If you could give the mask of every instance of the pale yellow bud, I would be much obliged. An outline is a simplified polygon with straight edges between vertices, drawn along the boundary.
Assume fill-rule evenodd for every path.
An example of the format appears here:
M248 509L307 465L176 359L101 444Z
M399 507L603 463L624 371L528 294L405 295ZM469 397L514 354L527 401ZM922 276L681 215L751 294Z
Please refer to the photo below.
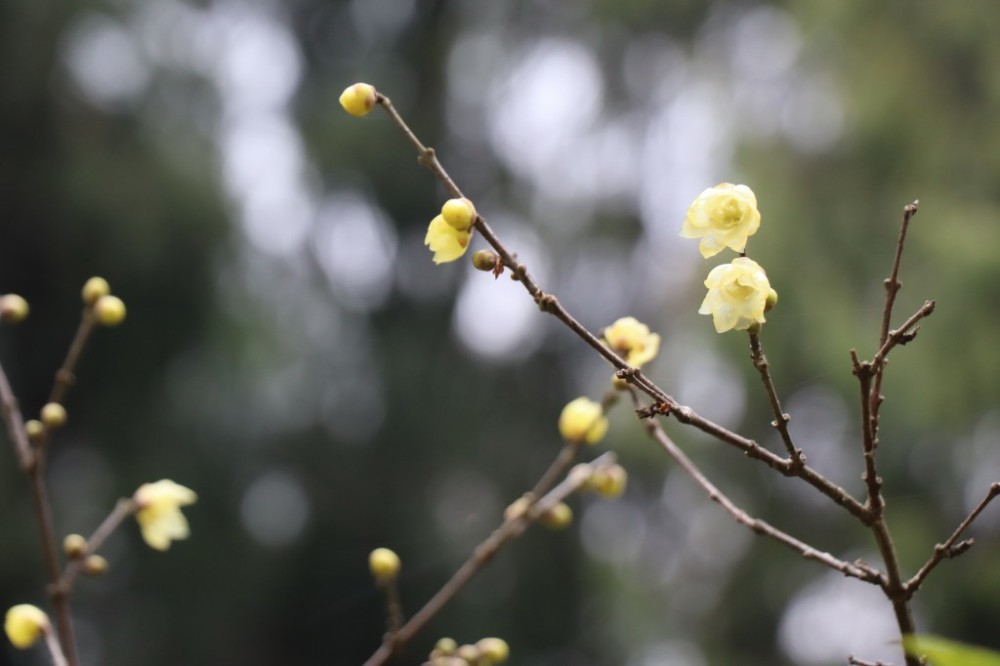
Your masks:
M40 419L43 425L49 430L54 430L63 427L67 421L67 412L61 403L51 402L43 406L40 413Z
M476 217L476 211L475 207L471 201L465 198L456 198L448 200L442 207L441 215L448 224L458 231L466 231L472 227Z
M30 308L26 300L18 294L11 293L0 296L0 321L7 323L18 323L24 320L28 316Z
M506 662L509 657L509 646L503 639L492 637L484 638L477 642L476 646L479 650L482 659L486 660L488 665L500 664Z
M107 559L100 555L93 554L86 557L84 561L82 571L87 575L94 577L102 575L107 572L109 565Z
M387 548L377 548L370 553L369 558L369 569L372 575L378 580L382 582L388 581L395 578L399 573L401 566L401 561L397 554L393 551Z
M377 94L376 90L372 85L358 82L352 85L344 90L339 99L341 105L349 114L359 117L367 115L374 107L377 101Z
M110 287L108 282L102 277L96 276L88 279L82 289L82 298L85 305L91 306L99 299L104 296L110 294Z
M608 421L604 415L602 405L585 397L580 397L567 404L561 412L558 425L561 436L568 442L593 444L602 439L608 429Z
M93 306L94 317L99 324L106 327L112 327L120 325L124 321L126 314L126 308L124 302L118 297L111 295L104 295L97 299Z
M545 526L551 529L565 529L572 523L573 515L573 511L567 504L560 502L541 514L539 518L540 522Z
M7 611L5 619L5 631L11 643L18 649L27 649L36 643L42 636L50 631L51 627L48 616L38 607L28 604L20 604L12 607Z
M69 534L64 538L63 545L63 549L68 558L77 559L85 554L88 546L87 541L81 534Z

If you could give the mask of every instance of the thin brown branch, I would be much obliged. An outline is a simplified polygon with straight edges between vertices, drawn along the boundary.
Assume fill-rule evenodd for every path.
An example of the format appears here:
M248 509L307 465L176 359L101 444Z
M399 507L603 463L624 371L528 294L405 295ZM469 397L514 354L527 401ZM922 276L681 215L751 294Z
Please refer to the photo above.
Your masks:
M69 594L75 579L82 570L87 556L94 554L98 551L107 539L135 509L135 503L129 498L120 498L114 508L87 540L85 551L67 564L59 580L58 589L64 594Z
M475 548L472 554L432 598L370 656L363 666L377 666L387 663L410 640L488 563L507 542L521 535L529 525L541 515L581 487L589 475L571 474L540 499L525 513L508 518L485 540ZM615 460L614 453L606 452L588 464L593 470L612 465Z
M0 365L0 410L13 446L17 455L20 467L24 472L28 473L37 465L37 458L30 443L19 406L6 374Z
M896 295L902 286L898 278L904 245L910 221L919 209L919 201L916 200L904 207L902 219L890 276L884 282L886 293L886 299L883 314L879 343L880 347L884 345L888 339L893 307Z
M927 301L897 329L890 331L888 338L882 344L872 361L873 367L881 367L890 352L895 346L906 344L915 337L919 327L914 328L919 321L933 313L936 306L936 301L931 300ZM884 375L884 368L880 375Z
M853 367L853 373L859 380L861 400L861 421L863 454L865 469L862 477L865 482L868 496L865 507L867 515L867 524L881 518L884 505L881 493L881 479L878 475L875 459L876 449L876 443L873 431L873 421L871 417L871 404L870 399L872 378L874 370L871 363L866 361L860 361L855 350L850 351Z
M822 551L774 527L765 521L751 516L739 507L716 487L671 439L655 419L647 419L644 426L651 437L697 484L703 488L711 500L723 507L737 522L757 533L768 537L792 549L807 559L816 561L847 576L853 577L866 582L881 586L885 582L881 572L860 562L850 563L839 559L827 552Z
M53 385L48 402L63 403L70 388L75 381L75 370L87 342L96 324L91 308L85 306L81 316L81 320L62 365L56 372Z
M783 412L780 401L769 370L769 363L763 351L759 333L749 332L751 351L751 358L755 367L759 373L767 394L772 411L775 417L772 426L779 432L793 467L800 467L805 463L802 451L795 446L788 429L788 424L791 416Z
M792 463L760 447L756 442L740 436L700 416L690 408L681 405L650 380L638 369L632 367L571 315L552 294L544 292L529 274L527 268L507 249L482 215L477 215L475 227L497 253L504 265L512 271L513 278L519 281L543 311L553 315L618 370L618 376L628 381L656 401L658 413L674 415L677 419L740 449L750 458L762 462L786 475L800 478L855 516L860 518L866 514L863 505L834 483L808 466L793 467ZM440 181L452 196L459 197L464 195L441 164L434 151L423 144L400 116L386 96L379 94L376 100L419 152L419 162L430 170Z
M945 559L956 557L964 552L973 545L974 540L970 539L959 542L958 540L965 531L976 519L979 515L1000 493L1000 482L994 482L985 497L961 523L944 543L936 544L932 556L910 580L905 583L904 587L909 597L915 593L932 570Z

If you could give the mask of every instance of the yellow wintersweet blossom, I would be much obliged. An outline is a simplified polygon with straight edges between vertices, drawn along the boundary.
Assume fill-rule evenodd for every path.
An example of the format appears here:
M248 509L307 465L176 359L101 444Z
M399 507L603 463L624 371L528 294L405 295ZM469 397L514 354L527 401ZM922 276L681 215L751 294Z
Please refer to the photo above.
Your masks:
M449 224L442 215L438 215L430 222L424 242L434 254L433 260L435 264L445 263L454 261L463 256L467 249L471 238L471 230L459 230Z
M704 284L708 288L708 292L699 310L699 314L711 314L717 332L721 333L730 330L747 330L751 325L765 323L764 311L771 288L763 268L751 259L740 257L727 264L715 267L709 274Z
M624 357L627 363L633 367L638 368L652 359L657 355L660 344L660 335L650 332L649 327L633 317L629 316L618 319L603 331L603 339L608 346Z
M135 493L132 498L135 505L136 518L140 526L143 538L150 547L163 551L167 550L173 540L186 539L189 535L189 525L179 507L192 504L198 499L195 492L170 480L165 479L154 483L143 484Z
M352 85L344 90L339 99L341 105L349 114L359 117L367 115L375 106L377 99L377 94L376 90L372 85L358 82Z
M758 230L761 218L754 193L748 186L724 183L704 190L689 207L680 235L685 238L701 238L699 249L704 258L710 258L727 247L737 252L744 252L748 237Z
M468 231L476 220L476 210L474 204L469 200L465 198L455 198L449 200L442 206L441 215L448 224L460 231Z
M608 428L608 421L604 414L602 405L585 397L579 397L568 403L563 409L560 415L558 425L561 436L568 442L594 444L603 438Z
M46 633L50 630L50 623L47 614L36 606L28 604L20 604L12 607L6 613L4 629L10 642L18 649L26 649L32 646Z

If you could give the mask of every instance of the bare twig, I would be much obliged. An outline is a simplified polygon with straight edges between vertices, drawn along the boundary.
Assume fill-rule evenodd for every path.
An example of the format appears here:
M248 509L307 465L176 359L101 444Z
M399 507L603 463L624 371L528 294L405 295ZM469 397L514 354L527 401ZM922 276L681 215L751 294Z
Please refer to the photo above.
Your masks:
M792 466L798 468L804 464L804 458L801 450L795 447L787 427L791 417L783 411L769 369L769 363L763 351L759 333L749 332L751 351L751 358L761 377L775 418L771 425L779 432L789 456L789 460Z
M106 540L135 509L135 503L129 498L120 498L110 513L86 541L86 550L78 557L69 562L62 573L57 588L64 594L68 594L71 590L74 580L83 568L86 558L98 551Z
M993 482L986 496L960 524L952 534L944 543L936 544L932 555L916 574L903 586L910 597L915 593L931 571L943 560L961 555L973 545L974 540L970 539L959 542L958 540L963 533L974 521L979 515L1000 493L1000 482Z
M936 306L936 301L931 300L927 301L897 329L890 331L888 338L883 342L872 361L873 367L881 367L891 350L896 346L908 343L915 337L919 327L914 328L919 321L933 313Z
M535 503L527 512L507 519L484 541L476 547L471 555L435 595L401 627L386 640L366 662L364 666L378 666L386 663L411 639L488 563L507 542L521 535L529 525L541 515L580 488L587 479L585 475L571 474ZM594 469L610 466L615 462L614 453L606 452L588 464Z
M873 421L871 417L871 404L870 400L872 376L874 371L871 363L866 361L860 361L855 350L850 351L853 367L853 374L859 379L861 399L861 419L863 454L865 470L862 476L867 488L866 517L866 524L870 524L881 517L884 505L880 490L882 481L878 476L875 455L877 446L873 430Z
M96 325L93 313L90 307L85 307L82 312L80 323L62 365L56 372L53 386L49 398L49 402L63 403L69 389L75 381L75 369L88 340Z
M656 420L648 419L644 422L647 431L653 440L697 483L702 487L711 499L719 504L739 523L757 533L768 537L792 549L807 559L816 561L845 575L880 586L884 584L884 577L878 570L859 561L852 564L837 558L827 552L821 551L774 527L765 521L751 516L741 509L715 486L669 437Z
M8 434L15 449L21 469L27 473L38 463L25 429L24 420L17 401L5 372L0 365L0 410L2 410L2 417L7 427Z

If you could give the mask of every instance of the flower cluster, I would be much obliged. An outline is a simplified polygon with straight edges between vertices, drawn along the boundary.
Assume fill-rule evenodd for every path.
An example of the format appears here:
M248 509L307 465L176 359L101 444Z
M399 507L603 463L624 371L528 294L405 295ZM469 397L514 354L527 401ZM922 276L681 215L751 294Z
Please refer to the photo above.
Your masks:
M777 302L777 294L771 287L765 272L761 266L745 256L746 240L758 230L761 218L754 193L748 186L723 183L703 191L690 206L680 233L682 237L700 239L699 250L704 258L710 258L727 247L744 255L729 263L716 266L709 274L705 282L708 292L699 310L699 314L712 315L716 331L720 333L730 330L751 330L765 322L764 313Z
M471 238L472 228L477 216L476 210L472 202L464 198L449 199L442 207L441 212L430 223L423 243L434 253L433 260L436 264L451 262L456 260L465 254Z

